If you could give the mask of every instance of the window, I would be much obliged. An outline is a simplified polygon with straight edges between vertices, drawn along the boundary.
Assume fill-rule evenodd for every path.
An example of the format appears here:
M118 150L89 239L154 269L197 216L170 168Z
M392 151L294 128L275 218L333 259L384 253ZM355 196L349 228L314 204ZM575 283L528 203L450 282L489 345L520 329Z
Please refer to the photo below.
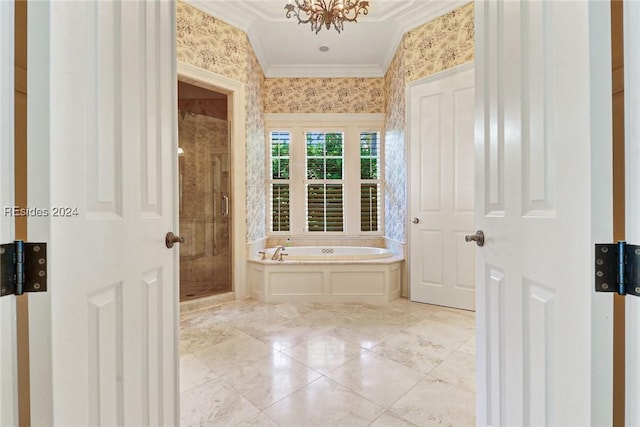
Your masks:
M334 231L339 232L343 231L343 155L344 135L340 133L305 132L306 145L306 178L305 182L306 192L306 225L307 231L314 232Z
M271 193L270 200L272 201L271 212L271 231L290 231L290 161L289 157L290 151L290 136L289 132L271 132Z
M268 138L270 158L270 175L268 179L270 209L269 216L269 234L308 235L324 233L349 236L366 235L378 235L382 233L382 147L381 126L378 121L372 126L362 124L341 126L315 125L311 122L307 126L291 124L274 126L268 122L269 130Z
M381 186L380 179L380 132L360 132L360 177L361 181L360 190L360 211L361 231L379 231L378 227L380 210L378 204Z

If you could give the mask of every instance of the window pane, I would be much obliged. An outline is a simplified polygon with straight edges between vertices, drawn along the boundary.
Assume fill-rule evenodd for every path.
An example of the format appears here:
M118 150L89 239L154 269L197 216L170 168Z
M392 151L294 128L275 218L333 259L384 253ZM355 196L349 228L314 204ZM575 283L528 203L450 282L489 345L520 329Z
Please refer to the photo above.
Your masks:
M288 142L275 142L273 143L272 144L272 156L275 157L283 156L287 157L289 155L290 145Z
M379 179L378 168L378 160L374 158L361 158L361 179Z
M339 180L342 179L342 159L334 159L330 158L326 160L326 174L325 179L335 179Z
M290 231L290 195L289 184L272 184L272 231Z
M368 184L361 184L361 231L378 231L378 215L379 185L367 183Z
M272 159L272 175L273 179L289 179L289 159L286 158L282 159Z
M360 134L360 138L361 156L366 157L377 157L379 150L379 132L364 132Z
M324 163L324 159L320 158L308 158L307 161L307 179L325 179Z
M271 152L272 174L272 179L289 179L289 162L290 140L290 136L289 132L271 132Z
M308 132L306 135L307 152L307 156L325 156L325 151L324 134L316 132Z
M326 136L326 156L342 156L343 146L343 137L342 133L327 133Z
M360 134L360 146L361 168L361 179L379 179L379 134L378 132L364 132Z
M290 136L289 132L272 132L271 134L272 156L289 156Z

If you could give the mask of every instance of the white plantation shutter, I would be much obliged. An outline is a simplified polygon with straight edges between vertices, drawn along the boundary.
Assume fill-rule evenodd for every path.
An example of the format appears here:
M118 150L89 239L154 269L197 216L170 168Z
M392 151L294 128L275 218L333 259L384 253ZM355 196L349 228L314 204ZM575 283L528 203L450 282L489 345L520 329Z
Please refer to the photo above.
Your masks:
M343 200L344 196L342 184L328 184L321 183L317 184L307 184L307 231L315 232L342 232L344 228L344 205Z
M306 211L306 231L313 232L344 232L344 166L344 132L335 132L313 131L305 133L306 151Z
M360 187L360 231L367 232L371 232L380 231L379 227L381 214L381 209L379 204L381 183L380 177L381 157L381 144L379 132L360 132L360 178L361 182Z
M268 219L269 233L275 235L297 235L323 233L351 235L380 235L383 228L382 141L381 124L345 124L334 126L329 122L305 124L302 119L298 125L296 122L272 125L267 134L269 158L267 183L269 206Z
M289 131L277 131L270 134L270 149L271 167L269 170L270 176L269 180L270 184L271 218L271 223L270 230L275 232L290 231L290 156L291 136Z

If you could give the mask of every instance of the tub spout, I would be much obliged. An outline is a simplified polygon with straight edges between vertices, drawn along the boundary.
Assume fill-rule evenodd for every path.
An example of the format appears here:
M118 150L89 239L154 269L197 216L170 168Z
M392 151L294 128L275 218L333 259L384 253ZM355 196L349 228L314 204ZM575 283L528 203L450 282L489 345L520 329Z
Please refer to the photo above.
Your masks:
M283 246L279 246L275 251L272 257L271 256L271 260L282 260L282 256L281 251L282 253L285 249L285 247Z

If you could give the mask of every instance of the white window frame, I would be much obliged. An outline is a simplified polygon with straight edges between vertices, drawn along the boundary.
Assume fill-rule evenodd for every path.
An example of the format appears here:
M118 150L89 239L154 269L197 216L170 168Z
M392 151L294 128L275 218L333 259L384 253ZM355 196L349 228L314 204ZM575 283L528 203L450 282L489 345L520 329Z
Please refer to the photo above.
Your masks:
M270 193L271 175L265 176L265 189L268 202L266 220L267 236L310 237L334 237L383 236L384 229L384 114L269 114L265 115L266 133L266 160L268 174L271 170L271 132L282 131L290 132L291 141L290 152L290 232L271 232L270 222L272 211ZM306 213L304 208L295 209L296 201L306 201L306 167L305 132L344 132L345 143L344 150L344 219L342 232L322 232L306 230ZM380 132L380 194L379 199L380 219L377 231L361 231L360 216L360 132Z

